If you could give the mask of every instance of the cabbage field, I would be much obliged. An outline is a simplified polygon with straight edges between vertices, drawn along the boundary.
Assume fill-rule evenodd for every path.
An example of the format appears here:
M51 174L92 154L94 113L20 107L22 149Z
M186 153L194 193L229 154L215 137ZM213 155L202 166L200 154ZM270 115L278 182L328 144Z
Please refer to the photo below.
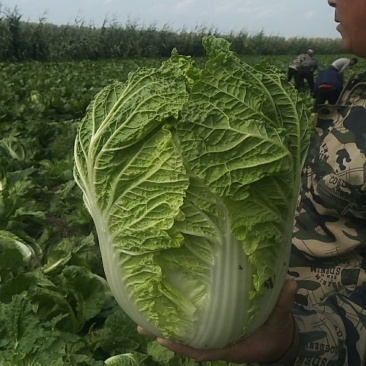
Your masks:
M117 81L125 81L130 73L140 67L158 67L163 60L139 59L135 60L93 61L42 63L36 62L0 64L0 366L29 366L174 365L195 365L195 362L177 356L137 333L135 324L117 305L106 282L94 223L84 205L81 191L74 179L74 143L78 126L95 94L105 86ZM278 56L268 60L284 74L287 70L288 57ZM332 55L319 57L319 62L325 67L336 58ZM302 95L310 111L312 100L305 90ZM261 61L261 57L249 57L246 62L253 64ZM227 365L220 362L205 362L200 365ZM352 71L363 69L360 61ZM199 64L205 60L195 60Z

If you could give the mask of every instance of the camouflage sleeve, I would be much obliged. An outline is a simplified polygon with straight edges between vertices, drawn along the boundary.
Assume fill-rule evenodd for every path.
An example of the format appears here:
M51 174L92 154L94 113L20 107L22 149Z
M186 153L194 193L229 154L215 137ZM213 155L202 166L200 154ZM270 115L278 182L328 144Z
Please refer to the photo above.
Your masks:
M366 346L366 284L356 290L351 296L337 295L330 296L318 305L309 307L297 305L294 310L294 314L300 333L300 349L294 365L297 366L314 365L321 366L325 365L354 366L362 366L366 360L364 358Z

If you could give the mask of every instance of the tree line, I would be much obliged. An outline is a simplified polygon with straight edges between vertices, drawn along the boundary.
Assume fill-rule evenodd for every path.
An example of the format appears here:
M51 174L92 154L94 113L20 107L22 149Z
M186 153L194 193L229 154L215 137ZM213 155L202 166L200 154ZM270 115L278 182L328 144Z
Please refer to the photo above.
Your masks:
M227 39L232 43L232 50L241 55L296 55L305 51L309 48L315 49L316 54L344 54L340 39L318 38L307 38L299 37L287 38L279 36L265 35L263 31L252 35L243 31L224 34L213 28L199 27L189 30L185 28L178 31L172 29L167 25L159 29L154 25L142 27L136 22L129 20L124 25L115 20L104 20L102 26L98 27L81 19L75 19L74 24L58 25L48 23L45 16L39 18L38 22L23 21L21 15L16 7L12 10L2 9L0 4L0 62L35 61L60 61L129 58L168 58L173 48L177 48L178 53L195 57L205 56L202 46L202 37L210 34Z

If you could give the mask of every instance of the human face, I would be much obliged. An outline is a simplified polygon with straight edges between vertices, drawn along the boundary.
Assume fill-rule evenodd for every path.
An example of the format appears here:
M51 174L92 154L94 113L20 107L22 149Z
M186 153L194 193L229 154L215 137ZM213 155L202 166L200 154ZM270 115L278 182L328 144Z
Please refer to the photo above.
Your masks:
M335 21L339 23L336 29L341 33L344 49L361 57L366 58L366 0L328 0L329 5L335 8Z

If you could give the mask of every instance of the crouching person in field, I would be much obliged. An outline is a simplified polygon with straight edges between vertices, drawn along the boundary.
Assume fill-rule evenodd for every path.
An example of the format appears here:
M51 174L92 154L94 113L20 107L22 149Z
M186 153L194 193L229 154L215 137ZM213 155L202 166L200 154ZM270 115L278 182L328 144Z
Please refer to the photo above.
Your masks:
M298 68L298 70L295 81L295 88L299 91L304 87L305 81L307 82L309 90L311 95L313 95L314 87L314 72L316 71L320 72L320 67L317 61L311 57L309 57L302 62Z
M320 107L327 102L332 105L336 104L339 97L343 88L343 79L341 74L335 68L331 67L326 70L320 73L317 78L315 83L314 90L314 111L317 112Z

